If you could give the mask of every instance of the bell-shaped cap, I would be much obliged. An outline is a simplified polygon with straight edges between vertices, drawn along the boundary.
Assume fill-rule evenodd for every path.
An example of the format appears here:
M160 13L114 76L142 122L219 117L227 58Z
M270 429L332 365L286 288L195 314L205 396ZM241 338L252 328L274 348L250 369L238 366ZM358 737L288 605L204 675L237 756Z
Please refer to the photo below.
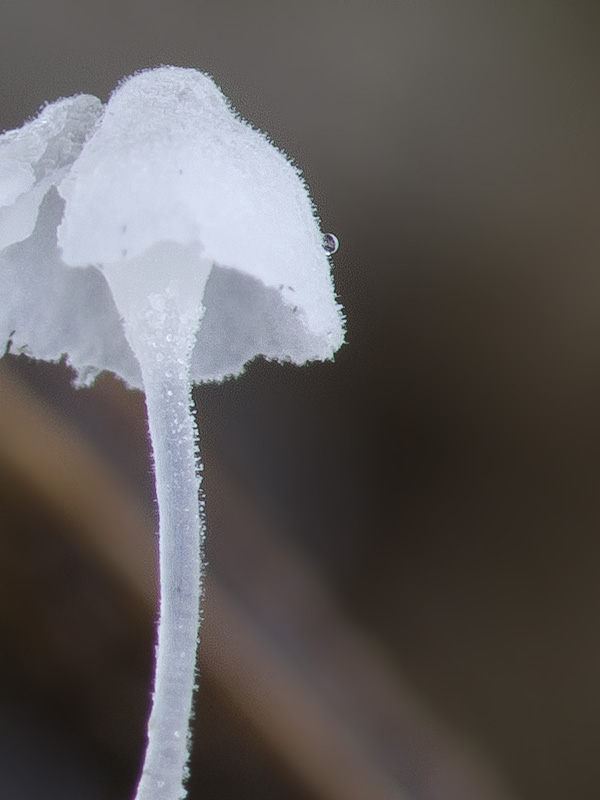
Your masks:
M343 341L343 318L334 294L329 259L306 186L296 169L270 141L236 114L211 78L195 70L163 66L128 78L114 92L77 157L72 159L57 187L64 204L55 245L47 255L55 273L73 266L72 276L85 274L88 288L92 272L99 270L109 288L101 292L97 281L85 302L97 295L104 312L108 293L125 324L107 343L101 330L95 338L96 357L89 363L82 362L83 352L64 351L75 368L86 375L100 369L112 369L128 382L139 385L139 375L123 333L145 335L139 324L145 308L163 293L177 294L184 308L195 305L201 318L192 355L191 376L194 381L214 380L238 373L256 355L299 363L314 359L331 358ZM46 200L56 220L59 198ZM41 358L40 350L29 343L30 354ZM43 235L36 229L31 238Z
M102 112L101 101L90 95L78 95L70 98L64 98L45 106L36 118L27 122L20 129L0 134L0 249L29 237L34 230L40 204L50 187L60 182L79 154L85 141L92 131Z
M3 350L10 340L11 349L42 360L55 361L65 357L75 369L80 383L89 383L100 370L113 370L129 383L140 385L139 367L123 333L122 324L106 282L97 269L72 270L63 263L56 241L57 228L62 218L64 204L54 187L63 180L101 116L104 107L99 99L86 95L79 95L46 105L37 117L15 130L0 135L0 342Z

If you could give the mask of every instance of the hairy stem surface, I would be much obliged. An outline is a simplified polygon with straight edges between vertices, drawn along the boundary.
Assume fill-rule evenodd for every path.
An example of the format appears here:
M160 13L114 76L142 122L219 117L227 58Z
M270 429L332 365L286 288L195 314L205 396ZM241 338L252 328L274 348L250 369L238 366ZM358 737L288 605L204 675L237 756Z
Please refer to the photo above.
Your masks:
M159 518L160 608L153 701L148 727L148 742L143 769L135 800L181 800L186 794L183 783L186 777L189 748L189 727L196 676L196 655L200 618L201 574L202 568L201 549L205 525L200 513L198 465L196 455L197 432L192 413L189 368L190 337L181 331L181 336L170 336L140 360L144 382L150 434L153 450Z

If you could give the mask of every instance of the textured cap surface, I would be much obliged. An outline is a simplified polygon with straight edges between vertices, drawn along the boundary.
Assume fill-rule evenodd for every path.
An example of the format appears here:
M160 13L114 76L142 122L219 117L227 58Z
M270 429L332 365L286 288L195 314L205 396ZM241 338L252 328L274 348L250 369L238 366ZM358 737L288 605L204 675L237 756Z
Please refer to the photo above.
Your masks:
M311 359L331 358L343 341L343 316L335 299L328 255L307 189L297 170L271 142L237 115L210 77L191 69L164 67L135 75L121 83L103 110L98 100L81 95L48 107L36 121L6 135L18 157L0 155L0 200L9 212L24 194L40 186L33 220L11 239L22 243L21 251L0 254L11 262L0 275L3 297L18 295L17 283L36 268L24 269L26 237L31 236L37 219L47 239L49 264L42 282L81 281L83 271L94 286L86 295L87 308L72 308L72 314L96 319L95 297L104 318L124 318L127 333L137 326L136 313L158 292L175 291L188 302L201 305L203 315L192 357L192 380L213 380L237 373L256 355L302 363ZM122 329L109 335L110 341L73 349L73 336L83 334L79 327L61 343L57 334L52 349L44 348L33 333L17 334L34 357L57 358L61 349L78 371L87 374L110 368L130 383L139 384L139 377ZM55 183L65 206L60 219L59 198L55 197L45 207L57 224L57 245L50 246L47 223L38 212L40 200ZM51 130L41 117L53 108L55 124L48 139L57 153L50 170L39 170L51 146L42 147L38 131ZM81 131L55 121L71 109L87 120ZM0 326L4 335L26 322L19 318ZM62 317L70 294L65 284L60 290ZM94 337L96 342L107 333L104 324ZM116 302L107 316L111 296ZM73 292L73 303L82 300ZM120 347L124 358L115 357Z

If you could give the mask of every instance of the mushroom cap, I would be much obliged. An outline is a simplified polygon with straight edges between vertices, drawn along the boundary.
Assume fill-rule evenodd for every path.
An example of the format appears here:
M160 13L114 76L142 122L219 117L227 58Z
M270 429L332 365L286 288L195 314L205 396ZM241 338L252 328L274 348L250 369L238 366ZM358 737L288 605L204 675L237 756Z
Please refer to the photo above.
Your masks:
M51 185L57 185L60 198L52 194L40 207L36 231L30 232L32 241L44 233L53 282L76 280L85 284L86 303L101 305L104 323L96 333L93 359L89 347L62 350L84 379L100 369L111 369L129 383L140 386L140 375L125 335L138 325L136 316L153 295L175 290L186 302L197 305L201 319L192 353L191 376L196 383L240 373L245 363L257 355L304 364L306 360L331 358L344 339L344 320L334 293L330 264L314 208L299 172L265 136L239 117L209 76L192 69L165 67L138 73L120 84L101 113L89 121L77 153L71 147L68 163L53 168ZM13 182L7 181L7 197L32 179L16 170ZM50 354L29 336L27 343L32 356L46 358ZM108 317L111 328L120 315L126 325L104 342ZM13 262L28 258L19 254L28 243L22 239L19 252L9 254ZM22 141L26 127L11 133L13 144ZM54 103L42 113L58 116L61 107ZM55 225L56 242L50 246L48 226ZM95 325L97 314L90 306L84 312ZM1 263L11 247L0 253L0 281L4 282ZM0 149L0 186L4 174Z
M62 218L64 203L54 187L63 179L99 120L104 107L99 99L88 95L79 95L47 104L35 119L28 121L19 129L0 135L0 345L10 342L11 349L42 360L57 361L64 357L76 370L78 383L89 383L101 370L112 370L130 384L140 385L139 366L123 333L123 326L104 277L94 268L74 270L66 266L57 247L56 232Z
M61 180L81 151L85 141L95 126L102 112L102 104L99 99L89 95L77 95L69 98L63 98L42 108L38 116L24 124L20 129L6 132L0 136L0 249L27 238L34 230L41 201L50 188Z

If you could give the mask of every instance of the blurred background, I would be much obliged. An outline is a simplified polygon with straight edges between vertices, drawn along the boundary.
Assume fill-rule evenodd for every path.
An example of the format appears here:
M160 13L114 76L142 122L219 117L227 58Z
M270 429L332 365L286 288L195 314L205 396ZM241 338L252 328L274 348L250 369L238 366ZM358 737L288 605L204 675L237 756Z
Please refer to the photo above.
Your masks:
M122 75L164 62L210 72L241 114L268 133L302 168L326 229L339 235L334 281L347 313L348 342L332 363L296 368L255 361L241 380L195 388L207 497L209 570L190 783L190 800L543 800L600 796L600 227L600 106L600 6L595 2L540 1L330 0L3 0L0 4L0 130L18 126L46 101L84 91L105 99ZM155 505L143 397L106 374L90 389L74 390L69 369L8 354L0 364L0 791L11 800L130 799L142 756L151 677L155 607Z

